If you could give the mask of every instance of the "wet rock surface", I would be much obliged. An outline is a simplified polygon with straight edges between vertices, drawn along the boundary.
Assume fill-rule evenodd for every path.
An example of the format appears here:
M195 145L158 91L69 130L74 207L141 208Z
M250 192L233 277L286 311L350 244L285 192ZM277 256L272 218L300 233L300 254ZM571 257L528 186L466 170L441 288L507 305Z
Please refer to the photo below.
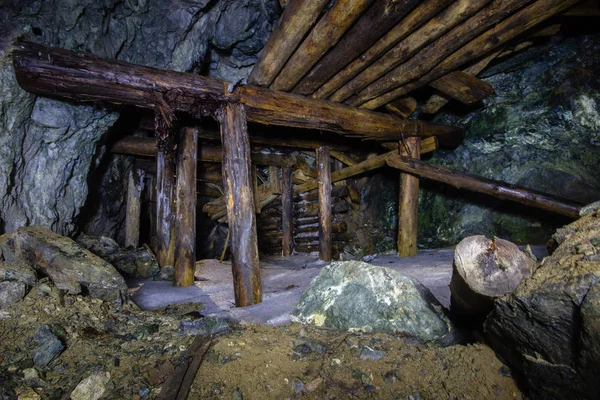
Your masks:
M127 299L127 287L123 278L110 264L86 250L71 239L59 235L46 228L35 226L21 228L16 232L2 236L3 240L0 244L5 258L9 257L29 263L37 270L45 276L49 276L57 287L72 294L77 294L83 291L90 296L109 301L117 305L122 305Z
M600 36L596 35L555 38L552 42L523 51L522 57L513 57L490 68L483 79L491 85L497 93L473 108L455 108L437 115L434 121L464 128L467 136L463 144L453 151L437 151L429 161L457 170L491 179L504 181L587 204L600 199L600 179L596 169L600 159L600 81L597 71L600 67ZM518 243L544 243L556 228L570 222L558 216L540 212L511 202L499 202L487 196L481 196L439 185L423 182L419 203L419 242L431 248L436 248L456 244L464 237L477 234L493 235ZM515 58L521 58L521 63L513 64Z
M0 282L0 309L10 304L15 303L23 299L26 293L26 285L20 282L8 281Z
M276 0L211 1L187 2L173 0L153 2L147 1L115 1L99 2L91 0L51 0L28 2L13 1L3 5L0 14L0 110L0 172L0 233L12 231L23 225L41 224L65 236L76 233L76 222L88 194L88 173L95 154L105 154L107 149L96 149L101 136L114 124L119 115L113 110L73 104L37 97L22 90L15 81L11 57L11 42L17 37L46 45L93 53L99 56L174 70L207 74L234 81L247 77L259 51L267 40L280 12L280 8ZM118 211L95 206L88 216L90 232L115 236L110 230L118 229ZM102 217L94 218L94 212L103 212ZM106 173L115 172L109 168ZM107 216L112 219L102 221Z
M531 278L524 280L511 295L498 299L492 312L488 317L485 326L486 333L496 351L523 375L528 384L532 398L596 398L600 390L597 373L600 368L600 259L599 255L600 243L600 212L595 211L558 231L555 237L557 246L552 255L544 259Z
M321 271L304 294L292 316L292 320L338 330L352 330L370 332L401 333L424 342L434 341L448 344L457 341L457 332L445 314L443 307L424 286L413 278L406 277L393 270L357 261L332 262Z

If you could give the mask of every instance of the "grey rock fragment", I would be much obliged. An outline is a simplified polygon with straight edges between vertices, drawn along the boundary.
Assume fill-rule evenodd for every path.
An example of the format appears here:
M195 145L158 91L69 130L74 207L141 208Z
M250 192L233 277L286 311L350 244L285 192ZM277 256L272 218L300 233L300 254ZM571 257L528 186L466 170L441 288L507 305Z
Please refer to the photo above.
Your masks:
M187 335L201 335L203 336L216 334L225 332L229 330L229 325L226 320L218 317L205 317L198 320L186 321L182 321L178 329Z
M70 400L98 400L103 396L107 389L107 385L110 380L111 376L109 372L99 372L84 379L79 383L70 395Z
M600 210L600 200L595 202L594 202L583 207L581 209L579 213L581 217L585 216L597 210Z
M173 266L163 266L160 270L156 276L155 274L154 280L161 281L172 281L174 276L174 271Z
M9 281L0 282L0 309L17 302L22 300L26 293L26 286L23 282Z
M44 366L51 362L55 357L63 351L65 347L58 337L51 332L50 328L46 325L40 325L34 336L34 338L38 345L33 352L33 359L36 366Z
M364 346L361 351L360 355L360 359L363 360L375 360L373 361L379 360L384 357L387 353L385 351L375 350L367 346Z
M4 262L0 262L0 281L15 281L20 282L30 287L34 285L37 281L35 270L27 263L20 261L6 261Z

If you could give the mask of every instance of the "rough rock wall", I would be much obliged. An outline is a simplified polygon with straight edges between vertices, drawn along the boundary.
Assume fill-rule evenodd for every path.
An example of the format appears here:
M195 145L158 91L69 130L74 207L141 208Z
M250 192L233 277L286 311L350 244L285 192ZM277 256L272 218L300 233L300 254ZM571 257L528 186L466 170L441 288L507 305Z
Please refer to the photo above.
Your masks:
M494 87L496 94L484 102L484 106L471 111L439 114L435 122L461 126L466 130L467 138L459 148L451 152L437 152L431 162L488 178L500 180L568 198L585 204L600 199L600 175L597 170L600 163L600 35L556 39L544 47L534 49L489 68L485 80ZM487 196L476 196L439 185L426 184L420 198L419 232L421 244L436 247L455 244L463 237L475 234L495 235L517 242L545 242L555 229L568 221L553 214L546 214L514 203L498 202Z
M40 224L67 235L75 232L78 215L88 193L87 178L99 138L118 119L118 113L107 109L64 103L34 96L21 90L15 81L10 54L10 43L13 38L20 37L43 44L93 53L99 56L181 71L200 72L231 80L243 79L248 75L258 53L268 38L280 11L277 0L199 0L195 1L157 0L33 0L26 1L10 0L0 4L0 232L11 231L22 225Z

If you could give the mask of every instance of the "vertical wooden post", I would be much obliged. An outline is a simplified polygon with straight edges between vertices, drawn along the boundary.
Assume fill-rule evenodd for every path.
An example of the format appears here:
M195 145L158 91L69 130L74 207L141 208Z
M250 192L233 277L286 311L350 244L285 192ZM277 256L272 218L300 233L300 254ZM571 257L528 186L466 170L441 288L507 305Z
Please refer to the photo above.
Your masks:
M143 188L143 180L144 172L133 165L129 172L126 209L126 222L125 243L125 247L131 247L136 248L139 246L140 226L141 202L141 195Z
M331 201L332 183L331 178L330 149L328 146L321 146L316 150L317 158L318 197L319 207L319 255L321 260L328 261L332 261L332 250L331 227L332 214Z
M292 169L289 167L283 167L282 170L281 194L282 208L282 230L283 234L282 243L282 255L286 257L291 255L293 251L293 194L292 173Z
M253 196L254 212L258 214L261 212L260 207L260 197L258 179L258 173L257 166L255 165L251 165L251 172L252 184Z
M270 193L275 194L281 194L281 180L279 177L279 167L275 166L269 166Z
M419 178L413 175L400 172L399 218L398 237L398 252L401 257L408 256L413 256L417 254L418 203L419 189ZM401 155L419 159L420 157L420 138L415 137L411 137L399 143L399 150Z
M192 128L184 128L180 134L180 140L178 148L176 194L176 234L174 280L174 286L191 286L194 282L196 247L196 180L197 170L198 138L196 130Z
M223 182L226 198L228 220L230 233L235 300L236 306L242 307L260 303L262 299L262 295L259 260L257 243L256 218L254 211L254 198L251 177L250 150L245 108L241 104L225 103L219 116L222 147Z
M169 265L174 267L175 257L174 211L175 169L174 157L173 152L166 152L159 150L156 159L157 166L156 181L156 219L155 242L155 252L159 265L162 267Z

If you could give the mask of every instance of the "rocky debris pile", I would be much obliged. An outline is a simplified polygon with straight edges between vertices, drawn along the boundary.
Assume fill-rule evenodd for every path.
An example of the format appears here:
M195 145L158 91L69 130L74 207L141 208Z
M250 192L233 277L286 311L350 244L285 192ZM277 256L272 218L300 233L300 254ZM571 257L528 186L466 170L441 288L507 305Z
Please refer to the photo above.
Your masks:
M22 301L5 306L0 312L0 399L59 399L70 398L75 400L92 399L128 399L155 398L161 391L167 377L191 356L186 352L199 330L186 328L195 321L202 321L201 304L175 305L151 312L139 310L132 302L117 307L113 302L72 293L57 288L48 278L42 278L31 289ZM207 327L219 327L222 332L230 327L223 322L211 320L206 323Z
M58 288L72 294L84 293L92 297L111 302L118 306L128 301L127 287L123 278L112 265L83 248L71 239L57 234L44 227L31 226L19 228L17 231L0 236L0 250L2 254L0 269L4 271L3 285L12 288L10 298L0 300L6 304L13 302L26 292L26 288L35 283L36 273L42 276L48 276ZM31 267L36 271L32 275Z
M152 251L146 246L135 249L125 249L119 246L113 239L103 236L95 237L84 234L80 234L77 238L77 243L114 266L116 270L126 278L131 279L141 279L172 280L172 276L173 270L172 266L160 267L156 258Z
M284 327L250 326L216 338L204 356L188 398L193 399L241 399L248 400L309 398L318 399L517 399L523 398L508 368L498 359L490 348L482 344L441 347L416 344L403 336L378 333L343 332L321 329L308 325L291 324Z
M446 345L456 343L458 339L457 331L446 315L442 306L429 291L417 280L402 275L398 272L387 268L375 266L360 261L332 262L321 271L304 294L292 316L293 321L313 324L317 326L340 330L350 330L368 332L401 333L422 342L435 342Z
M600 210L596 210L556 232L549 247L556 250L543 260L531 278L524 280L513 293L496 300L494 309L487 319L485 325L486 334L496 351L524 376L528 384L532 398L568 398L597 399L600 392L600 382L597 377L600 366Z

